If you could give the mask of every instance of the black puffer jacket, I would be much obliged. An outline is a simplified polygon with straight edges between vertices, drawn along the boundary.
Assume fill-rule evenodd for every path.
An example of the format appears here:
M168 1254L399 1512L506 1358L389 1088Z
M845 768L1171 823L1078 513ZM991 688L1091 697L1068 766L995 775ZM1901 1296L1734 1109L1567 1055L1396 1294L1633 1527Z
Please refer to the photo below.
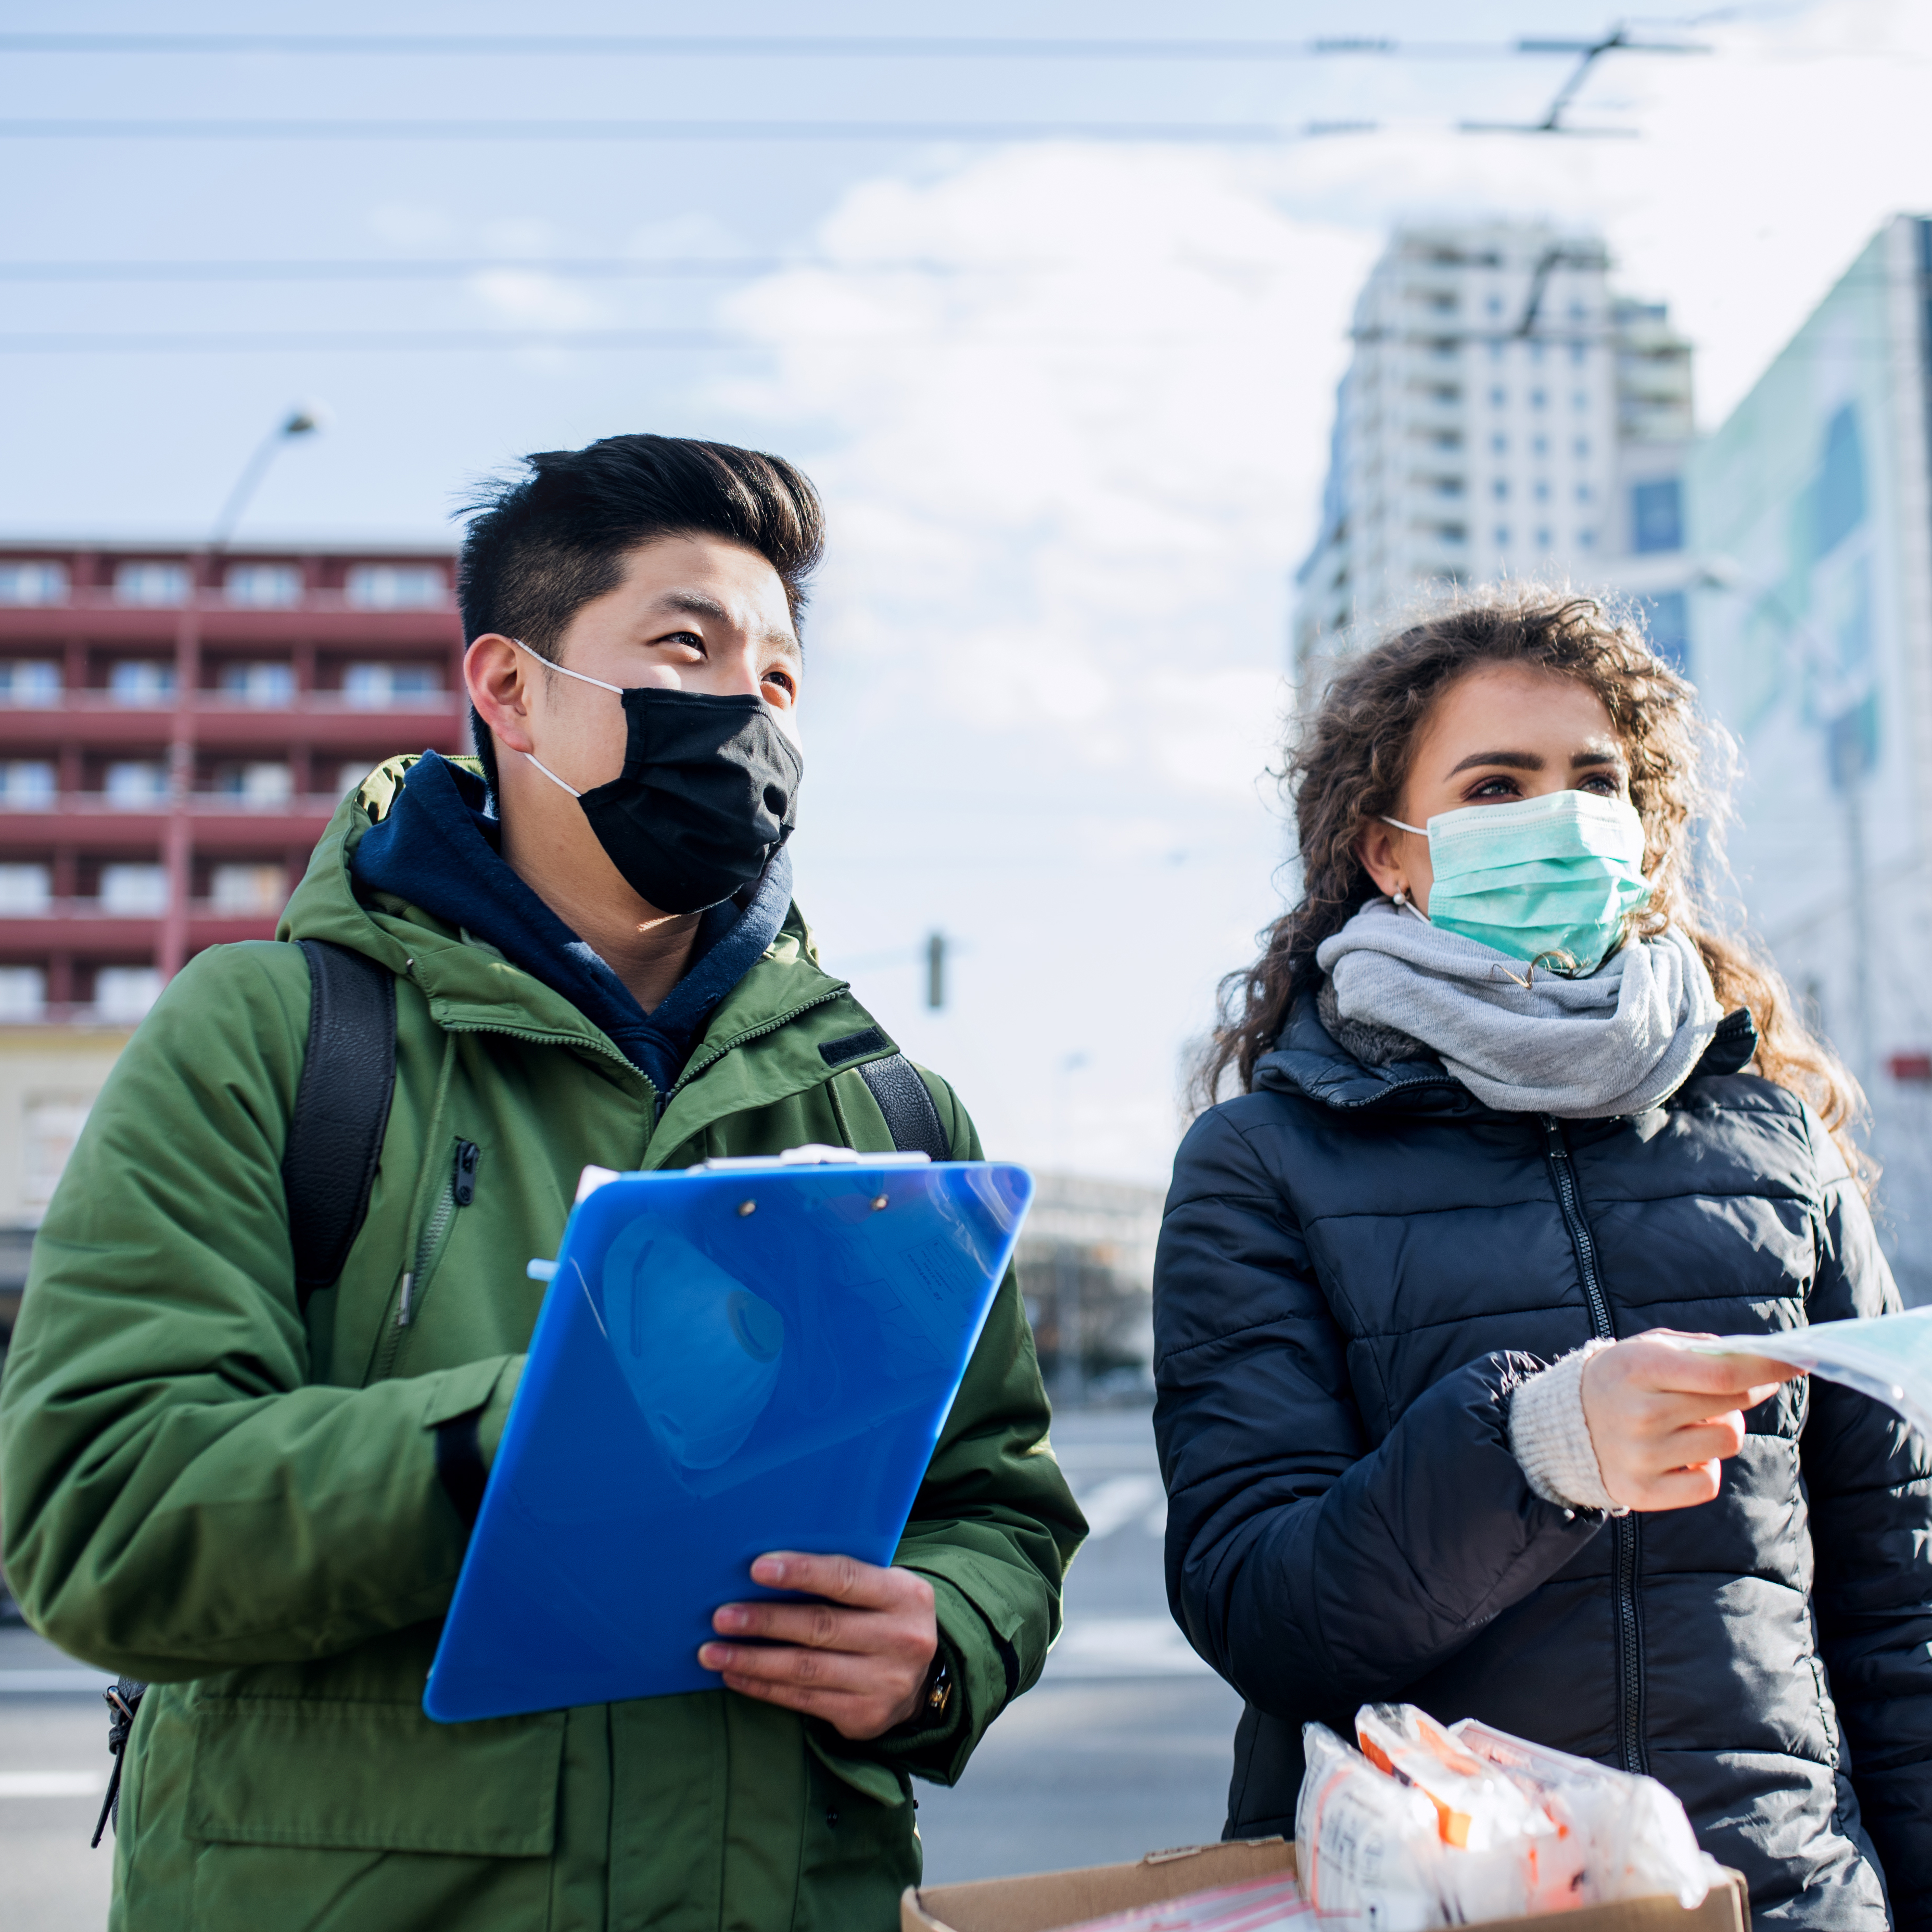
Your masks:
M1755 1334L1899 1306L1864 1204L1818 1120L1785 1090L1740 1072L1756 1044L1747 1015L1732 1016L1691 1080L1662 1108L1633 1118L1569 1122L1489 1110L1431 1060L1369 1069L1341 1052L1304 1000L1249 1094L1204 1114L1180 1150L1156 1269L1156 1432L1170 1502L1166 1554L1172 1607L1196 1648L1248 1701L1236 1739L1228 1833L1292 1831L1306 1719L1348 1732L1361 1701L1403 1697L1450 1722L1467 1714L1604 1762L1652 1773L1681 1796L1706 1849L1748 1875L1760 1924L1876 1930L1886 1924L1881 1863L1900 1927L1932 1928L1932 1460L1889 1411L1836 1384L1801 1380L1750 1414L1748 1439L1708 1505L1610 1520L1539 1500L1508 1448L1508 1404L1522 1378L1597 1334L1627 1336L1654 1327Z

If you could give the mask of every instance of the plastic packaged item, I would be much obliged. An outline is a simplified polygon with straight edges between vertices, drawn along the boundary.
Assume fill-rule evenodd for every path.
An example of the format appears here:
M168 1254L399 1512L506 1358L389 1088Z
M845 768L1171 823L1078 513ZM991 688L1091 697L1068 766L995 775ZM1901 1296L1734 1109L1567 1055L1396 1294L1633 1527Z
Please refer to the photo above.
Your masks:
M1439 1882L1454 1920L1462 1922L1565 1910L1576 1903L1568 1874L1558 1870L1550 1857L1562 1844L1558 1827L1534 1796L1517 1783L1460 1744L1441 1724L1412 1704L1364 1706L1356 1714L1357 1739L1368 1760L1384 1772L1420 1792L1436 1810L1440 1838L1447 1850Z
M1712 1884L1724 1882L1722 1868L1699 1847L1682 1804L1655 1779L1620 1772L1520 1738L1469 1718L1450 1726L1450 1736L1469 1754L1503 1774L1556 1822L1562 1837L1545 1858L1552 1879L1559 1877L1577 1905L1597 1905L1671 1894L1688 1910L1701 1905Z
M1066 1932L1310 1932L1300 1922L1312 1918L1315 1910L1293 1877L1267 1877L1191 1892L1170 1900L1079 1923Z
M1302 1729L1306 1770L1298 1798L1295 1829L1298 1870L1308 1900L1322 1916L1352 1918L1372 1932L1417 1932L1448 1922L1442 1869L1447 1858L1435 1806L1423 1792L1386 1774L1326 1726L1311 1722Z

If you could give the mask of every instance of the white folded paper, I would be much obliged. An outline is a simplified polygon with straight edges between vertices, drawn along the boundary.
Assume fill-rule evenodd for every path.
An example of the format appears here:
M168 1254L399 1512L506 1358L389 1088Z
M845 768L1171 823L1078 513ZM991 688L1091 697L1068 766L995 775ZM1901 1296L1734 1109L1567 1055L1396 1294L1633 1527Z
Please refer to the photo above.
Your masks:
M1932 1438L1932 1306L1876 1318L1831 1322L1769 1334L1734 1335L1682 1345L1698 1352L1712 1354L1744 1353L1783 1363L1852 1388L1893 1408L1922 1433Z

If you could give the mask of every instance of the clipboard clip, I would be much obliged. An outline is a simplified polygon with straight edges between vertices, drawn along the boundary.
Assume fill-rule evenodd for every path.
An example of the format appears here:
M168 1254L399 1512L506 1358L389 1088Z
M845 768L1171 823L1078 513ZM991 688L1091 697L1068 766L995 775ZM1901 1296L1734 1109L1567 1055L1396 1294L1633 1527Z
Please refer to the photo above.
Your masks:
M776 1156L712 1156L686 1171L694 1172L772 1172L802 1166L833 1166L909 1168L930 1165L930 1156L921 1151L866 1154L848 1147L813 1143L784 1150Z

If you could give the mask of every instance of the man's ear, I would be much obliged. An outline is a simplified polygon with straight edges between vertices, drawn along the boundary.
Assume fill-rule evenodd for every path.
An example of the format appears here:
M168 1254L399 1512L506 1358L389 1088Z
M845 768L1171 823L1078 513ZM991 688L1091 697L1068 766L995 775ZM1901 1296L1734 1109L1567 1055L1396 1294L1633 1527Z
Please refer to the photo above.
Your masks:
M1366 822L1356 841L1357 854L1383 895L1390 897L1407 884L1406 872L1400 860L1398 840L1402 835L1378 818Z
M534 740L529 728L530 686L535 669L530 659L505 635L488 632L471 641L463 662L465 682L473 708L501 746L514 752L526 752L534 750Z

